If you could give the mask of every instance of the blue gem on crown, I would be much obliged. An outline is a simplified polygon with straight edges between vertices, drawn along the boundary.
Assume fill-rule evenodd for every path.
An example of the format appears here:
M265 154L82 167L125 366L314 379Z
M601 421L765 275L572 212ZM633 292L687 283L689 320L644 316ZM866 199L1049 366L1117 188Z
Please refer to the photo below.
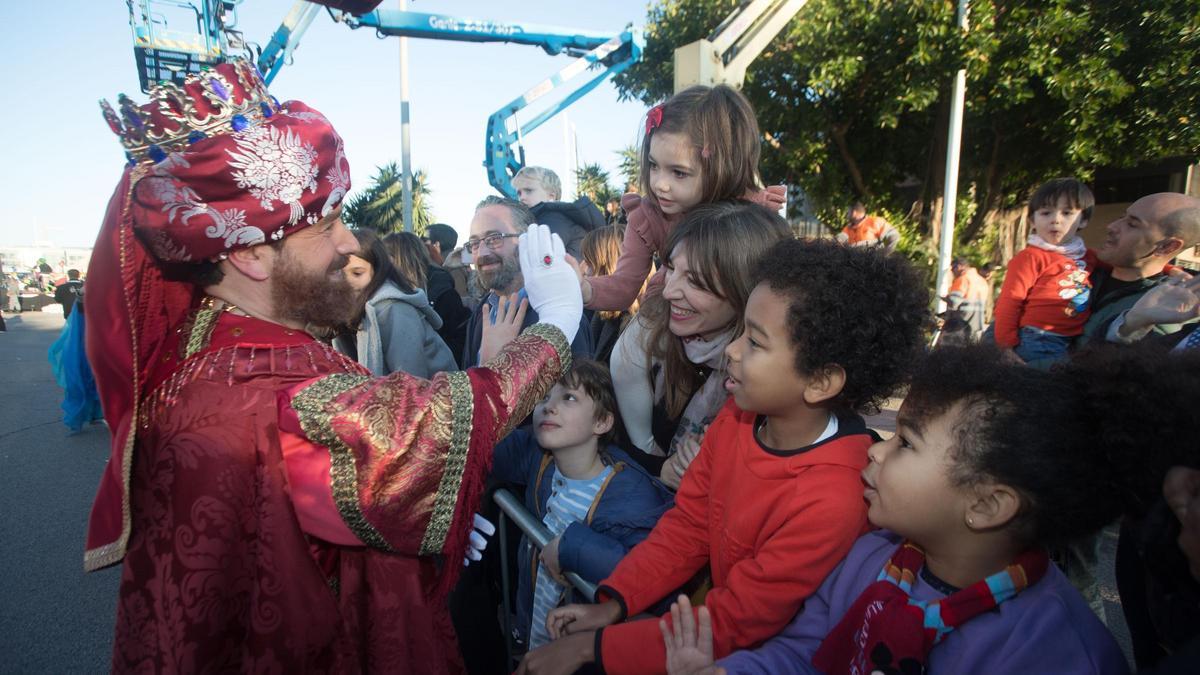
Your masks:
M188 145L212 136L239 132L260 123L281 109L279 102L268 92L256 68L245 59L238 59L188 76L182 85L171 82L160 83L151 88L149 104L139 105L123 94L117 97L117 110L105 99L100 102L103 115L110 128L119 137L131 162L160 162L170 153L185 150Z

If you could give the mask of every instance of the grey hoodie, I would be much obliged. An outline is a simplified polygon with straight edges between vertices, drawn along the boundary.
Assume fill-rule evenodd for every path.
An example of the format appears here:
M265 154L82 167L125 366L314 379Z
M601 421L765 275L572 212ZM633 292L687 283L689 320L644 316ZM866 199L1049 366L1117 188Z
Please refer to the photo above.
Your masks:
M418 289L408 295L390 281L382 285L366 304L356 339L358 361L375 375L381 376L400 371L426 379L438 372L457 370L457 365L449 349L436 331L442 326L442 321L428 301L425 291ZM349 353L340 336L334 340L334 348L343 353Z

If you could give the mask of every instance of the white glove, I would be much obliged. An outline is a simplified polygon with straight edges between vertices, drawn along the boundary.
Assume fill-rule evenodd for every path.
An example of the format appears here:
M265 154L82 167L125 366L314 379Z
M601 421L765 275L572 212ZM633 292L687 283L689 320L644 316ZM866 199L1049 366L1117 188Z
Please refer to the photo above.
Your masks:
M468 548L466 550L463 562L464 567L469 566L471 561L480 561L482 558L482 552L486 549L488 542L487 537L495 534L495 526L489 521L478 514L474 514L473 528L469 536Z
M583 305L578 276L566 260L565 247L557 234L553 234L546 225L532 224L519 239L519 259L530 306L538 315L539 322L548 323L560 329L564 334L568 343L572 342L579 328Z

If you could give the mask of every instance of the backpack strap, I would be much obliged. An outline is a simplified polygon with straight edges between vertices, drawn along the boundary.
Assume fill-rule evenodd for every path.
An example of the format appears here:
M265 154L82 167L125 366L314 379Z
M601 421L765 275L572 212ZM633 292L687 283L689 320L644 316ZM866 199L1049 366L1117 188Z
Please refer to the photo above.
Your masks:
M543 452L543 456L533 485L534 493L534 503L535 513L540 519L542 516L540 509L540 501L538 497L540 494L540 486L547 468L553 461L553 456L547 452Z
M612 467L612 471L601 485L593 499L584 521L586 525L590 526L599 503L602 496L615 476L626 467L623 462L616 462Z

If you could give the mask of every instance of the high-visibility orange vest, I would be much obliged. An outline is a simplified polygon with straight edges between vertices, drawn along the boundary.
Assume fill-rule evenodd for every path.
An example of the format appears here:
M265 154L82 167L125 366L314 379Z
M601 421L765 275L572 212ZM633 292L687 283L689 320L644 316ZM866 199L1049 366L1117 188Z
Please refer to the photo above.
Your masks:
M875 244L881 241L883 235L890 225L887 221L882 218L874 216L867 216L855 226L846 226L841 232L847 236L847 244L851 245L864 244Z

